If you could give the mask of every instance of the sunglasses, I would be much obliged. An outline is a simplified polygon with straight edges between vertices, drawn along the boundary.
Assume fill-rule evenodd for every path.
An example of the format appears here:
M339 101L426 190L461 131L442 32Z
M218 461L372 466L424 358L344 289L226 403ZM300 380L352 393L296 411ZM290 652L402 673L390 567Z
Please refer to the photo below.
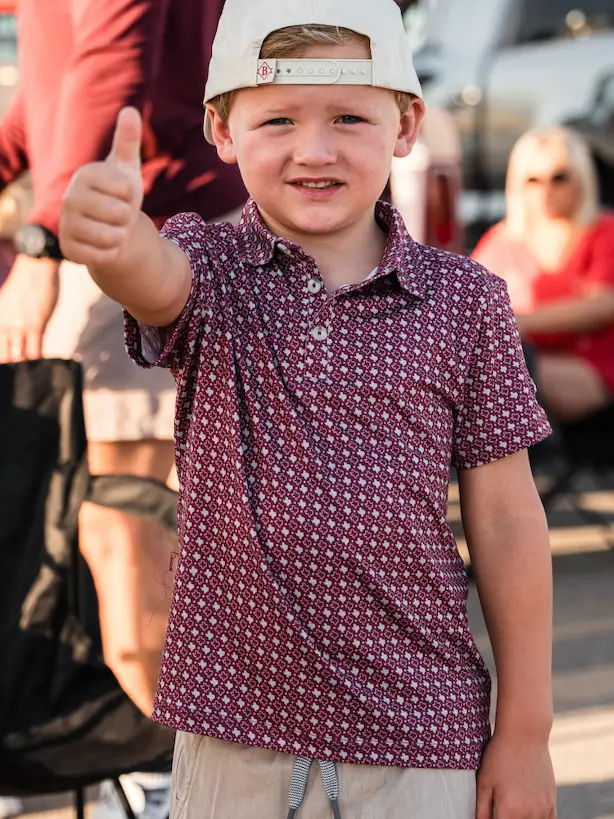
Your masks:
M561 170L548 177L542 178L535 176L528 177L526 181L527 185L551 185L556 187L566 185L571 179L571 173L565 170Z

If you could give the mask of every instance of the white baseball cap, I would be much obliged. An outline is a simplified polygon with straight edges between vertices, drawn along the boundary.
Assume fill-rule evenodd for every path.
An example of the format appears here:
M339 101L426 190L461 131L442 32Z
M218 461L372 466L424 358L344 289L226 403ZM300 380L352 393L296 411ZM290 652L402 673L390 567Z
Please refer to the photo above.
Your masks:
M422 96L421 86L414 68L410 44L404 28L401 12L394 0L226 0L214 42L204 99L205 104L222 93L274 83L295 84L342 84L367 85ZM326 25L346 28L368 37L371 43L371 60L279 59L260 60L262 44L270 34L283 28L310 24ZM204 128L205 138L213 145L210 117L206 112Z

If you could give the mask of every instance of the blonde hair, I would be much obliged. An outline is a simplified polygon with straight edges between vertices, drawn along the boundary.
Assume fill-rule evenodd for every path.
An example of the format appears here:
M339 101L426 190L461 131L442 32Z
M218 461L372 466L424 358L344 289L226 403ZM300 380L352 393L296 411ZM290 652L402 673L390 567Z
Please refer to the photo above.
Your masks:
M263 43L260 54L260 59L294 59L303 57L309 49L315 45L341 45L352 42L364 44L370 49L370 39L366 36L344 27L310 24L283 28L270 34ZM237 91L232 91L220 95L210 101L223 122L227 124ZM401 115L406 114L410 107L413 95L402 92L394 92Z
M586 143L578 134L567 128L557 127L540 130L533 130L526 133L517 141L511 153L508 166L506 185L506 207L505 230L508 235L519 238L526 233L528 215L526 209L526 200L524 194L527 178L527 170L535 151L545 143L557 143L564 147L569 168L577 177L580 183L582 195L573 218L574 223L580 225L590 225L597 219L599 208L598 182L595 165Z

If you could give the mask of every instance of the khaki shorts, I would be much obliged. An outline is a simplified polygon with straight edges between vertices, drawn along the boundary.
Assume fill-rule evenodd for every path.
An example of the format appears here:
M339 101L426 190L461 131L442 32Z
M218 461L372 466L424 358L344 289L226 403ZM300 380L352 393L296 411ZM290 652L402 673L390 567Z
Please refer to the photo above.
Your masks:
M295 757L277 752L254 748L193 734L178 732L175 747L170 819L286 819L289 810L288 793ZM475 819L476 797L476 780L474 771L430 770L338 764L340 814L342 819ZM332 819L333 813L324 790L317 765L312 765L306 796L296 815L298 819Z

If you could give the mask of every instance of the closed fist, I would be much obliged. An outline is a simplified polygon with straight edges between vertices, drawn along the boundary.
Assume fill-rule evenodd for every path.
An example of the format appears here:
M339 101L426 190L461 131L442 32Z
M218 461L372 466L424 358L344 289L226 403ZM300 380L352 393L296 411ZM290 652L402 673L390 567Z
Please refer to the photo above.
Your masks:
M68 260L92 267L101 267L114 264L132 235L143 201L143 185L141 173L141 159L142 123L140 115L135 108L123 108L118 117L111 152L105 161L84 166L74 175L63 200L59 239L63 253Z

